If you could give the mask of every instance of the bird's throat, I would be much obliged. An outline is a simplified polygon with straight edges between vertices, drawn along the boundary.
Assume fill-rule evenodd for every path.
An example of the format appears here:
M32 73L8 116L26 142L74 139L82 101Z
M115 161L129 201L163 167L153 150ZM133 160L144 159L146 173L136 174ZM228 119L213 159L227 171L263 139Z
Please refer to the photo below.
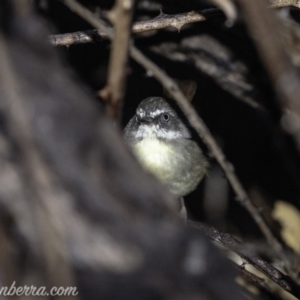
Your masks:
M174 149L172 148L172 144L155 138L146 138L133 145L133 150L137 158L143 167L155 175L164 182L164 176L169 176L170 169L170 162L174 154Z

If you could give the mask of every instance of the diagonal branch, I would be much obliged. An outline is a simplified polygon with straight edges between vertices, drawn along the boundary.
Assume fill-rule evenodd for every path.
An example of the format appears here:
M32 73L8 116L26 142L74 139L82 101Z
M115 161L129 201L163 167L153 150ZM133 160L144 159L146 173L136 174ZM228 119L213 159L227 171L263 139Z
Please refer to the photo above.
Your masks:
M187 118L190 124L203 140L214 157L222 168L236 195L236 198L239 203L246 208L251 215L271 246L279 252L282 251L282 246L273 234L271 230L259 211L251 201L246 191L237 176L232 165L227 160L223 152L212 135L204 122L199 116L195 109L191 105L181 91L176 83L160 68L144 55L135 47L131 45L130 48L130 53L131 57L148 71L150 71L153 75L162 85L165 89L173 98L177 103ZM109 31L101 20L98 19L87 9L74 0L64 0L64 2L67 6L92 25L101 30L105 31Z
M221 245L227 249L232 251L238 255L246 262L250 264L280 286L285 290L295 296L299 298L300 296L300 289L298 285L296 285L290 277L284 274L273 266L259 257L252 253L248 250L243 248L241 242L231 235L227 233L220 232L214 228L199 222L188 221L188 225L199 230L203 232L211 239Z

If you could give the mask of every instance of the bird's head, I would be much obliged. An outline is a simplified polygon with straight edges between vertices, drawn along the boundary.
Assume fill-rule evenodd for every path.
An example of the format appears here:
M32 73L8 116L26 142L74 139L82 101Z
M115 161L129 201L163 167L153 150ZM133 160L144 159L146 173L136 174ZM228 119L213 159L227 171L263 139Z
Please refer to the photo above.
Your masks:
M137 108L135 116L129 122L125 129L125 137L133 141L138 141L142 139L155 139L166 140L187 139L191 137L191 135L188 129L181 120L176 112L163 98L157 97L150 97L145 99L141 102Z

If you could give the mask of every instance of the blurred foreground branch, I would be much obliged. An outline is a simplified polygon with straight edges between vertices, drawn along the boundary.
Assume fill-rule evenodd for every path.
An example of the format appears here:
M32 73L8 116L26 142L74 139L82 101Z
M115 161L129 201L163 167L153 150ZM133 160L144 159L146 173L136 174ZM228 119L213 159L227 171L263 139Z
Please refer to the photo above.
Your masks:
M243 13L249 30L255 42L260 55L272 82L274 90L276 91L282 107L282 117L281 124L283 129L294 138L298 148L299 153L300 151L300 103L299 99L300 91L300 78L296 69L294 68L289 59L282 44L278 30L279 25L271 11L270 12L264 2L260 0L251 1L243 0L237 0L241 7Z
M46 272L42 275L47 277L48 282L53 285L70 286L74 285L74 281L68 259L68 255L64 252L66 248L65 241L65 230L64 226L57 228L53 223L57 219L47 217L56 213L56 207L48 205L48 202L58 196L54 191L51 175L47 167L41 158L38 150L34 144L35 137L33 136L26 105L22 100L19 83L13 69L9 49L6 45L4 37L0 32L0 62L2 67L0 73L1 91L2 99L0 106L2 113L6 116L7 125L10 129L10 136L14 141L16 146L19 150L20 165L27 179L27 188L31 196L25 197L27 206L31 207L31 211L27 218L27 223L31 219L35 219L35 232L31 234L31 239L35 240L35 246L36 254L40 259L44 261ZM59 273L55 263L59 263L60 266Z

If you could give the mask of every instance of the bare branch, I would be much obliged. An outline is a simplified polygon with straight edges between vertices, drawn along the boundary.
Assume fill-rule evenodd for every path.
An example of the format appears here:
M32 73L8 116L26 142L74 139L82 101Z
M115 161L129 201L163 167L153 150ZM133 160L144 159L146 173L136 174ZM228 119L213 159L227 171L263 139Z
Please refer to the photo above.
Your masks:
M223 16L222 12L218 9L209 9L199 12L192 11L190 12L177 14L173 15L161 14L155 18L150 20L137 22L133 24L132 29L132 33L140 33L148 31L161 29L170 27L174 27L179 30L183 26L186 24L205 21L218 17L222 17ZM68 33L64 34L52 35L49 37L50 43L54 46L68 46L76 44L80 44L91 43L101 41L108 38L104 31L95 29L81 32Z
M108 36L101 31L99 30L94 29L96 30L91 30L75 32L71 33L52 35L49 36L49 40L52 46L69 46L77 44L82 44L98 42L105 40L107 40Z
M153 30L161 29L169 27L175 27L178 31L186 24L198 22L206 21L210 19L218 17L223 16L222 12L218 9L207 9L199 12L194 11L173 15L169 15L162 13L155 18L151 20L138 22L134 23L132 29L133 33L138 33Z
M250 264L263 273L273 281L283 288L285 290L290 293L296 297L300 298L300 291L299 286L296 285L290 277L284 274L267 262L263 260L248 250L243 248L241 242L231 235L227 233L220 232L216 229L207 225L198 222L188 221L188 225L200 230L203 232L214 241L223 246L227 249L232 251L238 255L246 262Z
M107 113L114 118L120 119L121 106L121 102L123 98L125 82L126 70L128 55L128 50L131 30L130 28L132 20L133 0L117 0L114 8L110 13L110 18L114 25L114 37L112 43L112 48L110 55L108 74L107 84L100 93L101 96L106 102Z

